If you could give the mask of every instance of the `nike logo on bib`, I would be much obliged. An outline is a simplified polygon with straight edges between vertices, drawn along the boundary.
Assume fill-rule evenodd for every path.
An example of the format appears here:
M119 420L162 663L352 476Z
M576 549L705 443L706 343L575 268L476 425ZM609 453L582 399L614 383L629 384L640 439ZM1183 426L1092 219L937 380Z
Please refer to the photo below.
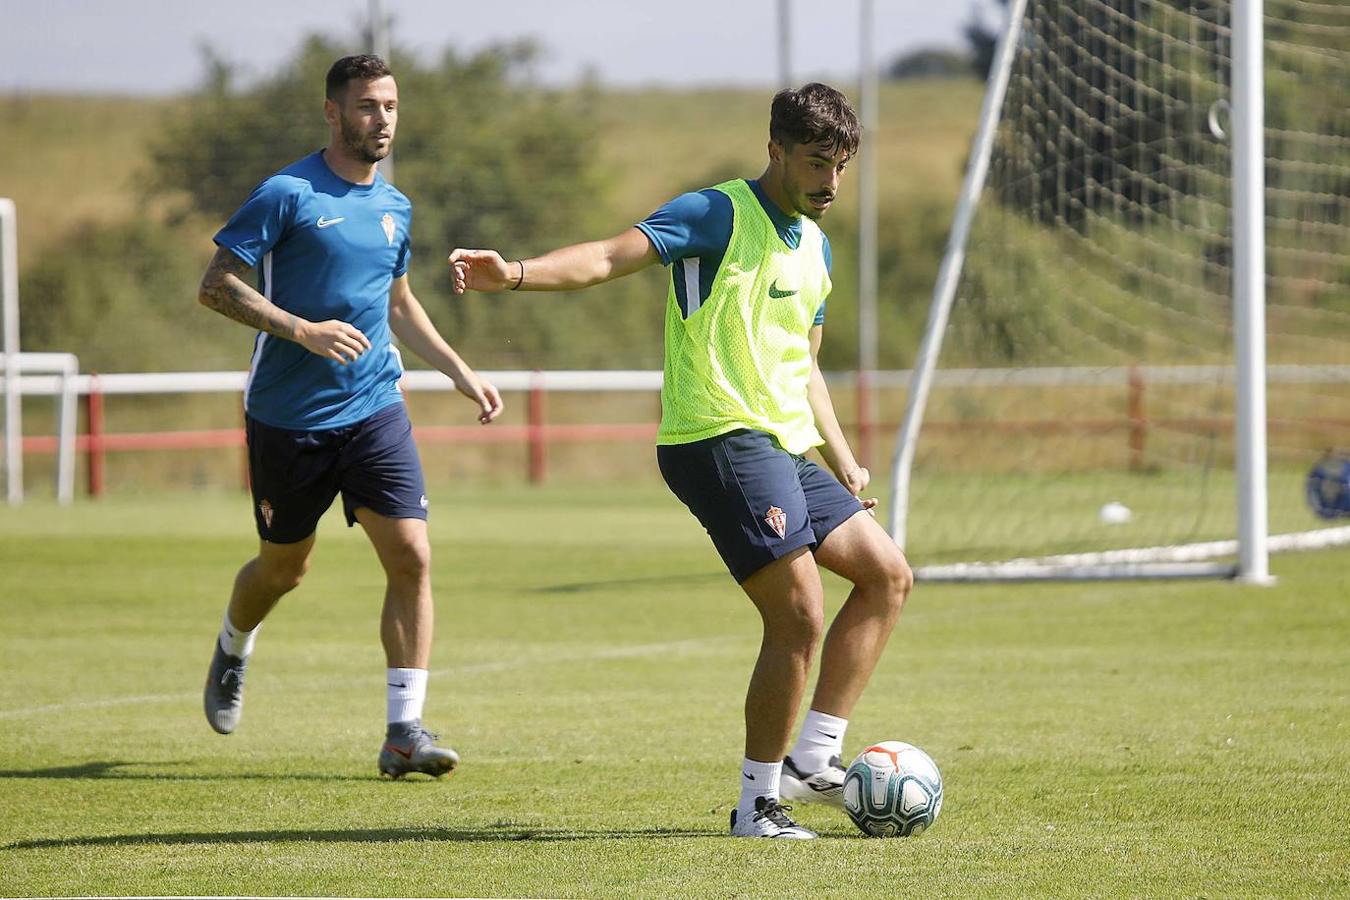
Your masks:
M322 229L327 228L345 221L345 217L338 217L330 219L323 216L320 216L317 221L317 228Z
M777 289L776 278L768 290L769 297L775 299L780 299L795 295L798 291L796 289L785 291Z

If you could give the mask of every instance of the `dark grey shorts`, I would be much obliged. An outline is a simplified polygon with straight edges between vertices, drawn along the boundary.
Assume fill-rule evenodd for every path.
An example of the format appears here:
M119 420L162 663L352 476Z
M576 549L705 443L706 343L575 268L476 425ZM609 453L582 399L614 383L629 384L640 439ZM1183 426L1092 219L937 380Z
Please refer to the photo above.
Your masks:
M814 550L830 532L862 509L861 503L834 476L811 461L783 450L769 434L751 430L740 430L689 444L661 445L657 448L658 465L668 486L703 525L737 583L743 582L759 569L798 548L808 546Z
M392 518L428 518L423 473L405 407L401 402L385 407L357 424L329 430L300 431L277 428L248 417L246 422L251 484L258 535L272 543L295 543L313 534L318 522L340 491L349 527L356 522L355 511L363 507Z

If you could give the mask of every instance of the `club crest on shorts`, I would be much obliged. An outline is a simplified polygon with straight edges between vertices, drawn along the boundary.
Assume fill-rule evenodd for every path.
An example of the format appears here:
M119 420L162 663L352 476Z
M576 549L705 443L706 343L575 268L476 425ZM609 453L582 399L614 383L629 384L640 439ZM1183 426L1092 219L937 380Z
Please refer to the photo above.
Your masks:
M386 236L387 240L387 244L392 245L395 236L396 226L393 218L389 213L385 213L381 220L381 225Z
M263 499L259 504L258 508L261 515L266 526L270 528L272 524L274 510L268 499Z
M785 537L786 527L787 521L785 512L780 508L776 506L771 506L765 515L764 520L778 535L781 538Z

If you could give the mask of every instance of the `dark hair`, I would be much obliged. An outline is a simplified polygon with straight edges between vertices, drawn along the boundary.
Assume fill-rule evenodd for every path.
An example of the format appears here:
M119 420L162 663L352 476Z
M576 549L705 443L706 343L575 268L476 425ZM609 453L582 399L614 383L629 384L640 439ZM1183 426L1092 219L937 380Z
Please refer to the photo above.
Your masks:
M332 64L326 76L326 97L330 100L338 101L352 79L372 80L392 75L391 70L383 59L375 55L367 54L343 57Z
M860 143L861 129L856 113L842 93L828 85L812 82L796 90L784 89L774 96L771 107L770 138L787 148L795 145L828 143L833 150L843 149L851 156L857 152Z

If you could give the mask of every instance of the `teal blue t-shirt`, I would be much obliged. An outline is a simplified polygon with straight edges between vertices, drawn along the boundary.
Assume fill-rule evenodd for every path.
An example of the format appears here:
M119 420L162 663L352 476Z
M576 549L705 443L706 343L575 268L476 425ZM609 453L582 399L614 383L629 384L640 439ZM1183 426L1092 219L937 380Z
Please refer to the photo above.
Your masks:
M403 371L397 350L391 342L388 318L389 293L393 280L407 273L410 257L411 202L378 174L370 185L353 184L334 174L317 151L264 180L213 239L258 270L258 290L278 307L310 321L341 320L359 329L371 341L371 349L346 365L312 354L295 342L263 333L257 335L244 399L247 415L270 426L298 430L323 430L353 424L402 399L397 383Z

